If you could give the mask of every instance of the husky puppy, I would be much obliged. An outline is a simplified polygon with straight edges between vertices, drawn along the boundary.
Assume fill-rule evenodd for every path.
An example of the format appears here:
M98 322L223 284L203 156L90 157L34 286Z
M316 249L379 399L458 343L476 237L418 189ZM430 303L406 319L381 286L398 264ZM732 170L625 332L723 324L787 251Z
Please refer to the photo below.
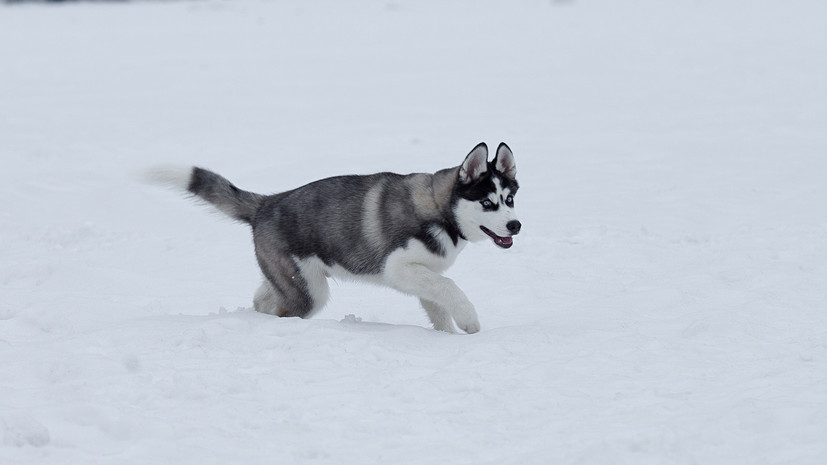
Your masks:
M405 175L387 173L330 177L275 195L263 195L241 190L220 175L199 167L152 169L148 175L154 182L176 186L209 203L231 217L252 226L256 257L265 279L253 298L256 311L280 316L308 318L324 306L329 294L328 277L357 279L387 286L418 298L436 330L456 332L453 321L465 332L474 333L481 329L474 306L453 281L441 275L455 260L468 241L492 240L499 248L510 248L521 227L514 210L514 197L518 189L514 155L505 143L500 143L493 161L488 161L488 147L481 142L465 158L461 165L428 174L421 173Z

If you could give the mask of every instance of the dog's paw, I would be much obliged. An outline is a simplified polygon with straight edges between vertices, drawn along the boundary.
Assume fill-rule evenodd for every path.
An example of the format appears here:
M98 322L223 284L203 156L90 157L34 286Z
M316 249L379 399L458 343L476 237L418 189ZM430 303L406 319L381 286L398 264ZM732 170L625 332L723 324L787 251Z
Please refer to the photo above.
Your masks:
M480 326L479 321L475 319L464 324L459 322L457 323L460 329L469 334L473 334L478 332L480 330Z
M434 323L433 326L434 330L439 331L445 332L451 334L456 334L458 333L452 322L451 322L439 324Z
M452 315L458 327L463 331L469 334L477 333L480 329L479 319L473 305L469 302L465 302L454 307L455 309Z
M475 311L471 310L470 312L466 312L458 318L454 317L458 327L463 331L469 334L477 333L480 329L480 324L477 316Z

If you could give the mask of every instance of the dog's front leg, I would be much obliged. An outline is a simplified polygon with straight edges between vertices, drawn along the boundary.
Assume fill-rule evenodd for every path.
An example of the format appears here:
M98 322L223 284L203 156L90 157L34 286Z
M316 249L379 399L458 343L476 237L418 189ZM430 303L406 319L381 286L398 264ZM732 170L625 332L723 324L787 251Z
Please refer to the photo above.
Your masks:
M442 331L454 334L457 332L450 313L435 302L425 299L420 298L421 305L426 312L435 330Z
M400 263L398 264L390 264L386 270L386 277L389 285L393 288L402 292L414 295L421 299L433 302L440 307L448 311L461 329L469 334L478 332L480 328L478 317L473 305L466 296L452 280L434 272L422 264L416 263Z

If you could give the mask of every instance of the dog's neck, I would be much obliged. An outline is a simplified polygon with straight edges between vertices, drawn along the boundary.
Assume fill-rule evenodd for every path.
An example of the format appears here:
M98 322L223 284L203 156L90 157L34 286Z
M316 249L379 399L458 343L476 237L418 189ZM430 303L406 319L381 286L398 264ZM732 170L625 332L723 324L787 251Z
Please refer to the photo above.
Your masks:
M467 240L460 229L456 221L453 209L452 195L458 181L458 175L460 167L455 167L441 170L435 173L432 178L432 193L435 203L445 222L447 227L446 231L456 245L459 239Z

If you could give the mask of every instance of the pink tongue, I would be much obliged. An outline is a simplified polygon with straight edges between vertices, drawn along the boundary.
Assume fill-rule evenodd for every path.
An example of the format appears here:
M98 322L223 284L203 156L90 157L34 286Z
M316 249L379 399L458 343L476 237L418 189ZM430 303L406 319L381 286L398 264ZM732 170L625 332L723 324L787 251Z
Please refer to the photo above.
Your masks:
M510 237L498 237L497 240L498 243L504 245L509 245L513 244L513 239Z

